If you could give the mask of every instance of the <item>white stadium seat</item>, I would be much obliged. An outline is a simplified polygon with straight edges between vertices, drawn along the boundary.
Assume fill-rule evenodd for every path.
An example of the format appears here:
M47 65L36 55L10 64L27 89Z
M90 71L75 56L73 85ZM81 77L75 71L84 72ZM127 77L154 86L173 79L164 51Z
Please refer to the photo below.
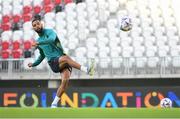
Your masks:
M151 68L157 68L158 62L159 62L159 58L157 57L149 57L147 61L147 66Z
M87 50L85 47L80 47L76 49L75 52L75 56L78 57L85 57Z
M12 14L15 15L20 15L21 13L21 11L23 7L22 5L17 5L13 7L13 9Z
M167 57L169 51L169 47L167 46L160 46L158 49L158 53L160 57Z
M123 62L123 59L121 58L112 58L112 68L116 69L120 69L121 66Z
M156 46L150 46L146 47L146 56L148 57L152 57L156 56L157 48Z
M32 23L30 22L25 22L23 25L23 30L26 31L32 30Z
M126 58L128 58L132 57L133 49L133 47L129 46L127 47L123 47L122 52L122 56Z
M115 46L111 48L111 50L110 54L112 58L115 58L120 57L121 51L122 53L122 48L119 46Z
M6 31L1 34L2 41L10 40L12 37L13 32L11 31Z
M15 31L13 33L12 40L14 41L18 40L22 40L23 32L20 30Z
M116 11L117 11L119 6L119 2L116 0L108 0L109 6L108 4L110 13L116 13Z
M32 5L32 1L34 0L23 0L23 6L31 6Z
M144 27L143 30L143 35L144 37L148 37L153 35L154 31L152 27Z
M137 68L145 68L147 62L147 58L145 57L140 57L136 58L136 64Z
M41 5L43 1L44 0L33 0L33 4L34 6L39 5ZM23 0L21 0L21 1L22 1Z
M96 58L97 57L98 49L97 47L91 47L87 49L87 58Z

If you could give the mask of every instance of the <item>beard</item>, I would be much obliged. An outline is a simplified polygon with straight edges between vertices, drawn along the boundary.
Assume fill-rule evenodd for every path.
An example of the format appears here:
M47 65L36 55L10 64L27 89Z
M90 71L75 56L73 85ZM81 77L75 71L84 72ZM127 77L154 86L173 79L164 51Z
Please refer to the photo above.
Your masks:
M41 34L43 29L44 28L41 28L37 30L34 30L39 34Z

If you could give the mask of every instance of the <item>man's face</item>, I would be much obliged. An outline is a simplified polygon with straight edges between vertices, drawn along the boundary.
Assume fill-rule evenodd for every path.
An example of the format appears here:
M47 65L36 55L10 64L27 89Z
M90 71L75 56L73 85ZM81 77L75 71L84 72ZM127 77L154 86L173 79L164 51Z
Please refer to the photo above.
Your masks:
M34 30L38 33L42 33L41 32L43 28L43 26L40 20L35 20L37 21L32 22L32 26Z

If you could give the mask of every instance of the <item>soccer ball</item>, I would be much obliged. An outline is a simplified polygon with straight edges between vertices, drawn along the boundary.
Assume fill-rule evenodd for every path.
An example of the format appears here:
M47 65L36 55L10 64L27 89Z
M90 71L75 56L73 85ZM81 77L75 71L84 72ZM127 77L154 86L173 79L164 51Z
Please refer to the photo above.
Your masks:
M163 108L171 108L172 106L172 102L169 98L165 98L160 101L160 106Z
M120 30L125 31L130 31L132 28L132 21L130 17L126 16L124 16L124 18L123 16L121 20L120 23L121 21L120 26Z

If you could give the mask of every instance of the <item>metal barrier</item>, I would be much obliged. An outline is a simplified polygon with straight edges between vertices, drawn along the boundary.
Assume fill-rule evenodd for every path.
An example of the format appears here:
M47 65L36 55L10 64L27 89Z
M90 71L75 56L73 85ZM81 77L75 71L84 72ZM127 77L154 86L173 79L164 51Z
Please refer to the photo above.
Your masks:
M94 76L92 77L89 76L83 72L73 69L72 78L73 79L100 78L114 78L112 79L121 78L146 78L175 77L180 77L180 57L147 57L142 57L132 58L134 57L128 58L119 57L115 58L111 58L110 60L104 59L95 59L96 63L95 67L96 71ZM56 74L52 72L47 63L43 63L41 67L29 68L28 69L27 64L24 63L26 59L11 59L3 60L5 59L0 59L0 79L6 80L7 79L58 79L60 78L60 74ZM90 61L90 59L83 59L79 60L78 58L78 61L80 61L80 64L88 65Z

